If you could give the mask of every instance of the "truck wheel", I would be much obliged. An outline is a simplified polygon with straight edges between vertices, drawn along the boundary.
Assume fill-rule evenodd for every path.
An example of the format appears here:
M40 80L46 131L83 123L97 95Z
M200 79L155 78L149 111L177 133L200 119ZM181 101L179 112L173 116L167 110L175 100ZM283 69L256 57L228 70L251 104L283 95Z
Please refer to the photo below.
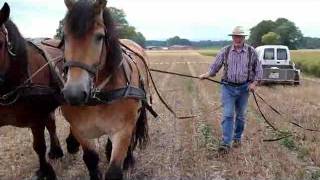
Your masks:
M294 85L300 85L300 78L298 73L295 74L294 82L295 80Z

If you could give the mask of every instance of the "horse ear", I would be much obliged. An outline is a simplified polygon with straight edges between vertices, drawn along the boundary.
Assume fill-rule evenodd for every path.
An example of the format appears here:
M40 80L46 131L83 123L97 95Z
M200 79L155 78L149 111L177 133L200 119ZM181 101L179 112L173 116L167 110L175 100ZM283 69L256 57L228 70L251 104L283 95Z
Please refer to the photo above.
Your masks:
M6 3L5 2L1 10L0 11L0 25L1 25L8 20L10 13L10 8L8 4Z
M65 4L69 11L70 10L71 10L75 3L75 0L64 0Z
M95 11L97 14L104 10L105 6L106 8L107 0L96 0L95 7Z

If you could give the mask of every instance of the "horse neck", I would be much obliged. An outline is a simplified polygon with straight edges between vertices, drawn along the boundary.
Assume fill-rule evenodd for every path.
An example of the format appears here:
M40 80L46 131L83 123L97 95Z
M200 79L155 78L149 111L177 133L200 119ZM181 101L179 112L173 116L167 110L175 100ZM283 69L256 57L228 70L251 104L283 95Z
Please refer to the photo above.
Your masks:
M28 69L28 67L26 62L28 61L28 57L26 56L20 56L18 53L15 58L11 56L10 61L10 65L8 74L7 75L9 83L10 81L13 85L17 85L21 83L27 78L28 74L27 75Z
M21 60L19 56L15 57L11 57L9 58L10 64L9 70L5 76L5 83L2 87L1 85L0 91L1 93L5 93L9 91L22 84L22 82L26 79L27 75L24 73L25 71L24 69L28 67L23 67L20 60Z
M15 55L15 56L10 55L9 58L9 69L6 75L6 76L8 83L12 85L12 86L16 86L22 82L23 80L27 78L28 74L27 75L28 69L27 65L28 59L28 54L26 45L26 41L21 35L19 31L15 25L10 19L9 21L7 21L5 25L7 29L8 33L9 39L14 46L15 48L12 50Z

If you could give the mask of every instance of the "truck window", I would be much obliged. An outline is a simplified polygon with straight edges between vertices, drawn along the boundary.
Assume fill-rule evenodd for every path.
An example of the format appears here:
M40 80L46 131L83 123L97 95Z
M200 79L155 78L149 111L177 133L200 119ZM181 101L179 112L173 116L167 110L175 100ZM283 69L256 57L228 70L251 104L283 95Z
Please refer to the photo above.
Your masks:
M274 58L274 48L266 48L264 51L264 59L267 60L274 60L275 56Z
M287 60L287 50L285 49L277 49L277 59L280 60Z

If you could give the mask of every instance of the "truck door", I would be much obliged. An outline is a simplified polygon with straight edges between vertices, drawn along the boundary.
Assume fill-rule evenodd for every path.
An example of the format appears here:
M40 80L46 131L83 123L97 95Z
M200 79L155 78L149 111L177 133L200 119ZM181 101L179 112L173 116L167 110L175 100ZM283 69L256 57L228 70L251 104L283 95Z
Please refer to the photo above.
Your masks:
M279 65L289 65L288 58L289 54L288 56L288 50L284 48L277 48L276 51L277 49L276 56L276 64Z

